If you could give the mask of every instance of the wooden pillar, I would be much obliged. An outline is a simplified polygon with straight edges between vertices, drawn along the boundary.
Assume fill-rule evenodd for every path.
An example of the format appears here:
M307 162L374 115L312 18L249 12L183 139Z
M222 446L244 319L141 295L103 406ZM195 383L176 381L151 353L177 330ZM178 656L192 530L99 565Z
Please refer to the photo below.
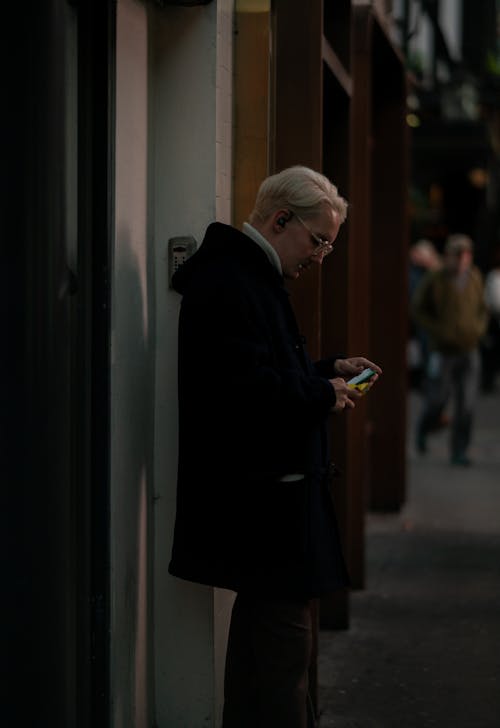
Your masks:
M350 199L350 125L352 86L350 75L325 38L324 43L324 59L323 172L338 186L340 194ZM348 215L348 222L343 225L332 254L324 260L322 268L322 352L324 356L349 354L349 332L352 325L348 302L350 283L350 267L349 256L351 233L351 222ZM331 455L340 473L332 482L332 493L335 505L342 544L350 574L352 571L351 546L354 537L352 511L357 491L348 445L350 434L350 426L357 418L359 412L353 420L344 413L330 415ZM349 590L345 589L321 599L320 624L323 629L347 629L349 622Z
M246 3L243 10L239 10L241 3L237 1L235 17L237 40L234 46L234 119L233 153L234 157L233 194L233 224L239 229L246 220L253 208L257 192L261 182L269 174L270 59L270 11L259 5L257 10L251 10L252 6Z
M348 318L347 347L349 355L362 354L372 358L369 339L371 266L370 251L371 194L370 181L371 176L370 153L371 138L370 131L371 119L370 108L372 92L370 80L371 54L371 15L366 7L358 8L354 7L352 21L351 69L353 89L351 103L350 166L351 170L349 187L350 205L349 228L349 242L347 254L347 282L346 311ZM346 454L349 486L347 492L348 505L347 516L348 527L347 556L353 589L364 587L365 569L365 517L367 498L366 489L369 466L368 457L368 398L360 401L353 412L348 412L346 420L347 429Z
M295 164L302 164L321 171L322 163L322 54L321 49L322 27L322 0L310 0L307 4L301 0L276 0L274 4L274 91L272 99L272 122L271 163L272 171L277 171ZM320 337L320 312L321 280L320 269L315 266L307 275L287 284L291 294L291 300L302 332L306 338L309 352L313 358L319 357L321 348Z
M342 160L338 150L333 156L331 178L344 182L350 206L348 219L335 251L324 270L323 295L323 330L333 349L349 355L362 354L369 356L370 286L371 117L371 8L352 8L352 24L350 67L343 89L345 97L343 103L337 91L330 124L325 121L324 139L330 127L338 138L338 144L346 150L347 175L342 173ZM361 400L354 411L332 417L332 453L341 473L334 485L334 494L343 544L352 586L357 589L364 585L365 561L365 516L367 501L368 460L369 446L368 400ZM348 591L321 600L321 625L325 628L345 628L349 626L349 612ZM337 119L342 118L344 106L349 108L345 116L346 132L342 135ZM329 92L325 87L325 109L328 105ZM343 75L337 75L339 85Z
M380 383L370 394L370 417L372 424L370 507L375 510L392 511L399 509L405 500L406 466L406 421L407 375L406 350L408 318L408 145L406 119L406 79L403 66L380 26L376 23L374 27L374 57L376 61L373 69L372 180L372 236L371 267L372 271L370 336L372 355L385 371Z
M322 164L322 53L321 48L323 13L323 0L309 0L308 4L300 0L275 0L273 44L274 52L273 85L271 117L271 171L275 172L295 164L302 164L320 171ZM321 351L321 270L316 266L297 281L287 282L299 326L306 339L309 352L313 358L319 358ZM318 695L317 662L319 615L316 602L313 620L313 651L309 676L310 693L316 715L318 714Z
M371 504L400 503L404 489L405 375L406 309L406 141L400 121L405 99L403 64L380 29L372 3L325 3L321 0L275 0L273 7L273 59L270 95L269 173L298 163L324 172L337 185L350 204L348 220L342 229L334 251L321 268L316 267L289 286L295 312L313 358L333 354L364 354L381 364L385 373L381 383L351 412L332 417L332 452L342 474L333 485L339 525L353 587L362 588L365 576L364 537L365 514L371 493ZM344 628L349 625L349 590L320 601L315 627ZM313 701L317 709L317 632L310 675Z

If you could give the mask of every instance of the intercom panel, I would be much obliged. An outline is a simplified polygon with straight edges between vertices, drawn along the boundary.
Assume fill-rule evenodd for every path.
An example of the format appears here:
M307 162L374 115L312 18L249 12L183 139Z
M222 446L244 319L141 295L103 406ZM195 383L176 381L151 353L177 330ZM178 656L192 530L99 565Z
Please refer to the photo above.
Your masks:
M168 258L169 286L172 287L172 278L174 274L178 269L196 250L197 246L195 238L191 236L177 236L169 239L168 244Z

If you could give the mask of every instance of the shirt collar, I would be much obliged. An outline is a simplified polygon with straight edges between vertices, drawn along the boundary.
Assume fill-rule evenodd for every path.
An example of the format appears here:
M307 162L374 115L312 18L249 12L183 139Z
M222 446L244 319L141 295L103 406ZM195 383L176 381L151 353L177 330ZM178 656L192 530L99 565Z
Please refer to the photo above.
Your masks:
M278 272L281 277L283 273L280 259L276 251L273 247L264 237L260 232L247 222L243 223L243 232L255 242L266 254L269 260Z

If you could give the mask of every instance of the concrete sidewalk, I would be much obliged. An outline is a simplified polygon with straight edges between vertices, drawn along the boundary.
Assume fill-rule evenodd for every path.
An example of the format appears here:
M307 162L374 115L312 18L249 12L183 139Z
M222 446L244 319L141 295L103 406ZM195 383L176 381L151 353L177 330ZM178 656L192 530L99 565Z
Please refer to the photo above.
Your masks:
M319 678L320 728L500 728L500 394L483 395L479 401L471 452L474 465L468 468L448 465L447 433L446 429L429 438L429 454L418 456L413 446L413 424L419 398L412 393L409 401L408 488L406 505L399 514L367 516L367 588L351 594L351 627L346 631L320 632Z

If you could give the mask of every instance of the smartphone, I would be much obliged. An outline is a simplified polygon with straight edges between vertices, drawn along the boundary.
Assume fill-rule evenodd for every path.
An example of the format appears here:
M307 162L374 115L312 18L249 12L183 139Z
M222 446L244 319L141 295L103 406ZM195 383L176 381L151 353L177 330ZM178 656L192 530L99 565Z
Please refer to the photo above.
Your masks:
M359 374L347 381L347 385L351 388L356 389L361 392L366 389L370 381L376 373L375 371L370 368L366 368Z

